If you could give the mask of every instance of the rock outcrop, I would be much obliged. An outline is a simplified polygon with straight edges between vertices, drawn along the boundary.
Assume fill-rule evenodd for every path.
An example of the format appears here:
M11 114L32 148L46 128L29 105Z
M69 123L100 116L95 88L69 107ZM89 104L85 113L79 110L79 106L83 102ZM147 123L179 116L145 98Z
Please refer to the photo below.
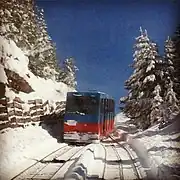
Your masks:
M8 78L8 82L7 86L13 90L13 91L18 92L20 91L25 93L29 93L34 91L27 81L23 78L19 76L20 75L8 69L4 69L7 77Z

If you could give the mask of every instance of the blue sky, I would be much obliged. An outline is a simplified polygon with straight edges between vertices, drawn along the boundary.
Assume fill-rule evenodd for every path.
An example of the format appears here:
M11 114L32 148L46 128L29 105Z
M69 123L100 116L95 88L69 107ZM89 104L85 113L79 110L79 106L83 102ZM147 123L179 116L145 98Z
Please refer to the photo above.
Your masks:
M124 88L124 82L130 75L132 70L129 66L132 62L133 46L136 38L139 34L139 27L147 29L149 37L159 45L160 53L163 54L163 50L164 40L173 33L178 22L178 5L176 1L168 0L50 0L38 0L37 5L45 10L44 11L45 19L48 27L48 31L51 37L56 44L58 57L61 61L68 57L74 57L79 70L77 74L78 90L96 89L105 92L114 97L117 103L120 97L124 96L127 92Z

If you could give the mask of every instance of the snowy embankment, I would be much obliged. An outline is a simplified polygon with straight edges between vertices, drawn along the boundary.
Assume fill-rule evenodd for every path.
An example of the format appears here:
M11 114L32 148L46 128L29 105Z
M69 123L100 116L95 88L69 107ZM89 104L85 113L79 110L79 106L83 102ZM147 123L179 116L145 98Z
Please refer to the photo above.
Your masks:
M92 145L88 145L86 150L85 151L80 157L74 164L72 164L71 168L69 168L64 177L65 180L75 179L78 180L82 179L86 179L88 175L88 173L92 168L94 164L94 153L95 145L91 144Z
M38 99L42 99L44 101L49 100L49 101L53 106L55 101L65 101L66 97L66 93L69 91L73 91L75 90L69 87L65 84L61 82L57 82L54 80L50 79L46 80L42 78L36 76L28 69L29 60L25 53L18 47L16 45L14 41L5 39L4 37L0 36L0 49L3 49L0 52L1 63L0 68L0 82L4 83L5 85L9 84L7 75L5 71L5 69L7 69L17 74L26 81L33 90L33 92L27 93L25 93L21 91L18 92L18 94L13 91L10 87L6 86L5 92L5 96L10 98L10 100L14 99L16 97L20 97L24 102L28 102L28 100Z
M67 92L70 91L74 91L74 89L70 88L65 84L51 79L46 80L42 78L36 76L28 69L29 60L25 52L24 52L18 47L14 41L8 40L0 35L0 57L1 61L0 68L0 82L5 85L5 97L9 98L11 102L16 96L26 103L23 104L23 111L28 111L30 107L28 100L42 99L44 102L48 100L49 104L54 107L56 101L65 101ZM11 129L9 128L0 131L0 142L1 146L0 151L0 155L1 159L0 164L0 171L1 179L9 179L18 172L25 168L30 163L34 162L31 158L35 155L34 157L39 157L46 154L56 147L60 146L57 142L57 140L51 137L47 131L42 129L40 126L29 126L24 129L22 128ZM21 90L27 91L27 88L29 88L28 93L21 91L16 92L12 89L17 87L18 85ZM14 75L16 75L17 79L13 79L14 83L9 77L13 78ZM15 87L10 87L13 85Z
M103 146L100 144L98 143L96 144L97 143L93 144L87 145L85 152L81 155L79 159L73 164L71 168L69 168L69 169L65 175L64 179L67 180L71 180L93 179L99 179L103 178L104 164L103 160L105 159L105 150Z
M144 133L140 134L137 135L137 139L139 139L144 145L147 149L150 159L152 168L156 166L158 170L156 176L160 178L167 179L177 178L180 179L180 122L178 118L175 122L163 129L159 130L155 127L145 131Z
M134 133L139 131L138 130L135 126L135 125L131 123L130 118L129 118L122 113L118 113L117 115L116 113L115 120L115 126L118 130L119 129L126 131L130 133Z
M57 142L57 139L53 138L49 133L36 123L35 127L31 125L24 128L18 128L12 129L10 128L0 131L0 140L1 148L0 155L1 159L0 166L0 179L7 180L5 179L10 179L18 173L20 172L30 165L46 155L56 149L62 145Z
M146 161L146 162L150 167L154 177L158 179L180 179L180 119L179 114L175 119L173 123L165 128L161 129L158 128L158 125L152 127L144 131L139 132L137 131L136 133L132 134L133 140L130 145L137 151L137 156L139 153L139 158L141 158L141 162ZM123 127L127 129L128 130L129 129L128 124L123 121L123 119L124 115L121 113L117 115L116 122L117 127ZM147 156L145 151L147 151L148 155ZM143 154L145 154L146 157L143 157ZM124 120L128 120L126 117Z

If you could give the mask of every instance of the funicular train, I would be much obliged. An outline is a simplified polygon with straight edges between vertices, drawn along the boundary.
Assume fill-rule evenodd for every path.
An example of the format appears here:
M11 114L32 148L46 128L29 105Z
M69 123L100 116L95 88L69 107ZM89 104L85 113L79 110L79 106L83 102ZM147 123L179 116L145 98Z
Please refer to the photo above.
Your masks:
M115 102L114 102L113 98L109 97L107 94L100 92L68 92L67 95L66 103L66 107L64 119L64 138L65 142L70 142L89 143L93 142L95 140L101 140L107 136L107 135L113 131L114 127Z

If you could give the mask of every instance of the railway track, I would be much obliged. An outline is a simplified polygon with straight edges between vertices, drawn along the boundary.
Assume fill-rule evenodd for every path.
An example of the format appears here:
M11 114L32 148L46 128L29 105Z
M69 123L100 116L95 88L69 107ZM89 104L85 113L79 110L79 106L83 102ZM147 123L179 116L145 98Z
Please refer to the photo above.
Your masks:
M36 161L36 162L12 178L12 180L23 179L53 179L60 170L61 169L68 164L69 164L69 161L71 161L71 165L76 159L75 159L76 158L81 155L81 153L85 147L83 146L70 146L66 145L62 147L61 147L50 153L41 159ZM73 160L73 157L76 157L74 158Z
M99 179L103 180L108 179L110 175L112 179L116 178L118 175L119 179L124 179L123 176L122 166L121 162L121 158L118 152L113 143L112 143L109 145L104 145L102 142L101 144L103 148L105 153L104 158L104 164L101 178ZM118 166L118 171L114 174L115 176L112 177L112 175L110 171L111 168L109 164ZM111 156L113 155L115 154L115 158ZM118 172L119 172L120 173L116 173ZM109 160L110 159L112 160Z
M110 143L104 143L104 142L93 145L95 150L93 151L94 157L93 162L92 169L87 171L91 173L86 174L86 178L95 180L98 179L105 180L117 179L122 180L131 179L136 180L145 179L140 166L137 162L137 158L134 154L131 149L124 145L120 144L111 136L112 142ZM50 153L27 168L14 177L13 176L12 180L23 179L52 179L64 179L65 174L66 174L68 169L72 168L80 158L87 149L88 151L88 146L63 145L65 146L61 147Z
M104 180L106 168L107 152L105 145L104 146L101 142L101 144L104 150L104 166L103 167L101 180Z
M105 180L110 180L115 179L124 180L128 179L131 180L137 180L144 179L144 177L141 172L140 169L140 164L137 163L137 157L131 152L129 148L121 144L116 144L118 143L114 141L113 137L111 137L113 141L110 143L101 142L99 145L99 151L101 151L101 156L100 154L96 155L94 165L94 170L91 170L92 174L90 174L87 176L94 180L98 179ZM102 148L100 148L101 144ZM97 168L98 166L98 170L97 172Z
M122 162L121 164L122 161L121 156L120 156L118 151L114 145L113 143L111 146L115 153L117 157L117 161L119 168L119 179L124 180L123 169Z
M113 143L107 144L103 144L103 143L100 145L104 146L104 150L106 155L104 161L104 166L101 179L103 180L116 179L124 180L123 170L121 154L120 156L119 152Z
M123 180L127 178L128 180L130 177L128 176L133 176L134 174L134 178L133 177L130 178L134 179L140 180L145 178L145 174L143 170L143 169L138 161L137 156L135 156L131 149L126 145L125 144L121 144L112 137L114 136L109 136L111 139L115 144L111 143L111 147L112 147L117 157L117 159L119 162L119 179L121 179ZM129 173L131 172L124 169L129 169L125 166L127 165L132 167L131 170L133 170L133 173ZM125 157L125 151L127 155L125 160L121 159ZM116 143L116 147L115 145ZM124 153L123 151L124 149ZM128 172L125 172L126 171Z

